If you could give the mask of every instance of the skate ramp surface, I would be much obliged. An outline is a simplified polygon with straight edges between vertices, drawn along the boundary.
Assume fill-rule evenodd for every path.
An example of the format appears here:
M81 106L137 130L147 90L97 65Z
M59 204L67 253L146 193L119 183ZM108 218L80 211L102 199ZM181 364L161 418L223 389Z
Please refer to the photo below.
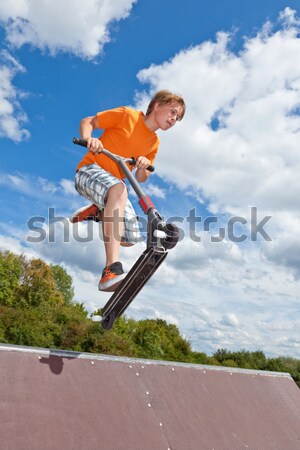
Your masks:
M223 368L219 367L113 357L101 355L5 345L0 345L0 450L213 450L300 450L300 390L288 374Z

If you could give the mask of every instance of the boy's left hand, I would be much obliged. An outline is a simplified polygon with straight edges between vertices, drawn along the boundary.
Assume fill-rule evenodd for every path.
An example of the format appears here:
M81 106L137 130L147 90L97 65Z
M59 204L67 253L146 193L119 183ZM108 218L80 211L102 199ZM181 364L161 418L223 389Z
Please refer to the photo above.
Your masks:
M143 156L139 156L136 160L136 162L135 167L139 169L147 169L147 167L151 164L150 161L150 160Z

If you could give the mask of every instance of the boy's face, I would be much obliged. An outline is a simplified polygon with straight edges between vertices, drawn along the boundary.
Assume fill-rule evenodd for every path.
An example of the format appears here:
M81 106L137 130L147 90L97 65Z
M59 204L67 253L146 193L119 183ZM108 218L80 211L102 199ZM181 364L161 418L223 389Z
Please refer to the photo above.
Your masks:
M182 106L178 102L174 101L174 102L163 104L156 103L154 106L155 119L158 126L161 130L167 130L174 126L176 122L180 119L182 111Z

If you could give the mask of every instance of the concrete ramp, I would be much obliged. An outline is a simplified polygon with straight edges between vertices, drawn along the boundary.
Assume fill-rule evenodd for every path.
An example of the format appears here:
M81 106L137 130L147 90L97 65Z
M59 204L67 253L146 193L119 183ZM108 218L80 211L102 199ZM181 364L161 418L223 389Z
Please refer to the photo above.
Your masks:
M300 450L300 390L288 374L231 369L209 366L169 363L165 362L111 357L100 355L4 345L0 345L0 450L209 450Z

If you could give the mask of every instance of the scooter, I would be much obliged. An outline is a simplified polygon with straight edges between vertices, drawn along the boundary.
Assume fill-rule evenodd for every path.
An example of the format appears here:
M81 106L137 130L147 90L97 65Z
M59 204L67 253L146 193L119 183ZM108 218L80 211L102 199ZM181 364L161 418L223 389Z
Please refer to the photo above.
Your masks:
M179 230L177 226L171 223L166 223L161 216L148 196L146 196L140 185L126 164L133 165L137 164L135 158L125 158L115 154L103 148L102 153L110 158L119 165L139 199L139 204L142 210L147 217L147 244L146 249L135 263L119 286L102 309L102 317L101 322L104 329L107 330L111 329L116 318L122 315L133 300L152 276L166 257L169 250L175 247L179 239ZM87 147L87 141L82 139L74 138L72 143ZM146 168L153 173L155 169L152 165Z

